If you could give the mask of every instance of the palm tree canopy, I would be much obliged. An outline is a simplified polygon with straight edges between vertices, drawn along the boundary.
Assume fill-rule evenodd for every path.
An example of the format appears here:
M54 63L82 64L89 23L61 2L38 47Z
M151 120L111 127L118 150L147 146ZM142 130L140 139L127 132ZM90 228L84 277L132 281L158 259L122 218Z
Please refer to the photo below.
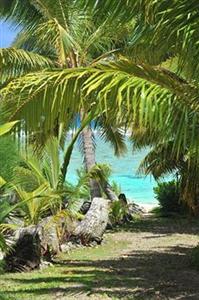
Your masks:
M54 81L53 88L45 92L44 91L47 81L50 87L50 76L55 74L62 77L62 73L67 67L84 66L100 59L110 58L123 49L121 47L125 44L134 25L130 16L126 15L126 10L118 7L118 3L114 5L116 10L113 14L112 6L109 0L103 8L98 2L60 0L56 4L52 1L26 1L25 5L20 1L1 2L0 13L5 17L20 25L22 29L15 41L13 49L2 49L0 55L3 74L2 83L5 87L13 78L19 77L28 73L43 70L41 73L27 74L34 76L36 81L43 76L46 68L46 73L42 80L44 84L42 88L37 91L30 102L24 93L24 102L19 101L15 112L20 114L20 120L25 121L23 127L26 133L41 132L47 136L54 131L55 124L60 124L66 128L68 128L76 113L81 110L84 102L84 110L88 111L95 101L85 100L78 91L81 87L82 80L74 74L68 74L67 78L63 79L61 86ZM103 136L106 140L110 139L115 149L115 153L118 154L125 152L125 145L122 131L115 128L118 126L111 124L107 120L104 125ZM16 101L16 90L11 97L12 91L9 96L10 102L6 107L2 109L5 119L15 119L16 115L8 111L12 101ZM64 99L63 104L54 99L51 103L53 91L56 85L56 97ZM25 81L34 83L31 78L25 76L21 88ZM48 95L45 101L43 101L44 92ZM16 82L12 81L8 86L14 86ZM26 89L29 90L30 86ZM17 48L23 48L23 50Z
M76 112L83 108L86 112L91 107L97 107L107 116L114 116L119 123L127 127L138 128L142 131L149 127L150 139L154 140L158 137L160 142L175 137L174 150L178 153L189 145L198 151L198 105L197 101L199 91L197 82L198 62L198 11L197 0L164 1L158 2L154 0L148 1L107 1L104 5L99 1L59 1L56 7L49 1L40 0L29 3L31 9L41 17L30 20L26 10L19 11L20 0L13 11L15 1L11 1L4 14L14 13L16 20L26 19L24 28L29 32L34 31L41 36L39 40L45 53L48 41L52 40L51 51L57 58L57 63L63 67L66 63L77 65L81 63L82 67L71 70L58 69L32 73L13 81L4 88L1 93L2 101L2 109L8 121L17 118L25 120L26 131L38 131L38 124L43 126L45 132L50 131L55 121L59 120L60 124L72 118ZM169 58L174 58L176 62L176 72L172 72L159 65ZM99 64L96 59L102 53L107 51L109 59L107 63ZM128 59L124 59L114 53L109 52L118 48L122 43L122 55L127 55ZM125 40L121 38L122 28L128 28L128 33ZM46 24L55 28L49 31L43 30ZM118 25L117 35L110 24ZM32 117L32 111L37 112L36 122ZM84 65L94 61L94 65L85 68ZM29 43L29 50L34 50L33 44ZM15 108L11 105L17 102ZM42 43L42 37L46 42ZM153 129L158 127L158 131Z

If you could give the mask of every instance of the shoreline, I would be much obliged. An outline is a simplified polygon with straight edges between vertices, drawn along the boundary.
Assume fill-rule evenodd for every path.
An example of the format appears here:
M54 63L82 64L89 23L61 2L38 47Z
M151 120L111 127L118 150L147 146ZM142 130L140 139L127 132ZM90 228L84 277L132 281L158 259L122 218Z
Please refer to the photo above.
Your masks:
M149 213L153 208L154 210L154 208L159 206L157 202L157 204L140 204L135 202L133 202L137 205L147 213Z

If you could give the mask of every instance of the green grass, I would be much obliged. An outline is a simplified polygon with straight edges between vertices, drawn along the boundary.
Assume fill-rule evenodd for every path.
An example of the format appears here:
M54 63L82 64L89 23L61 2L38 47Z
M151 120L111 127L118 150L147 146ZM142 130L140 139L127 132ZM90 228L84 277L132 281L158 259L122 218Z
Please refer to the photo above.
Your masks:
M112 258L117 256L123 248L127 246L128 242L118 241L112 240L108 234L106 241L102 245L94 248L75 249L72 253L66 254L62 253L56 261L56 264L39 271L35 271L30 273L3 273L1 267L0 284L0 300L15 299L15 300L32 299L37 300L52 299L65 299L63 297L67 294L66 299L68 299L74 294L78 293L78 291L82 291L86 294L90 293L93 286L100 280L104 279L104 266L103 270L95 266L95 262L99 262L102 260ZM111 283L115 278L109 274L107 279L110 284L108 284L111 288ZM107 272L110 270L107 266Z

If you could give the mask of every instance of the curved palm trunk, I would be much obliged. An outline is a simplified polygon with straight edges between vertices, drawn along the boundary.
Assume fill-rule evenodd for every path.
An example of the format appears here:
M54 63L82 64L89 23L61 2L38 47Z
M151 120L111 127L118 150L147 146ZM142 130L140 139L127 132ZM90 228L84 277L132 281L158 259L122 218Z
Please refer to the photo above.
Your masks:
M85 167L87 172L96 164L95 155L95 148L93 143L92 132L91 128L88 125L87 127L83 129L82 133L83 143L84 161ZM90 180L90 187L91 199L95 198L96 197L101 197L101 192L100 187L97 181L95 180Z
M103 235L106 229L108 221L109 209L109 205L107 199L99 198L94 198L91 205L89 210L85 216L85 217L77 226L74 232L74 236L78 239L80 239L82 244L86 245L90 243L90 242L94 242L101 243Z
M104 191L108 199L113 202L113 201L117 201L118 200L118 196L116 194L112 189L112 188L108 182L106 182L103 188Z

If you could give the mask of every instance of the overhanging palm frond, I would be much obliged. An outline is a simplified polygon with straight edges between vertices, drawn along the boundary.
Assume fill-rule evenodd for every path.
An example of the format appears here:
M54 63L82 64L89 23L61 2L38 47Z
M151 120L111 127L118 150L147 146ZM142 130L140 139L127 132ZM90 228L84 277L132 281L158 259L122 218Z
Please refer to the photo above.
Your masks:
M162 138L162 143L166 139L171 138L174 133L176 137L174 147L180 151L183 147L186 148L187 144L195 144L198 139L197 129L198 127L198 100L199 90L196 84L189 83L180 78L174 73L159 67L154 67L147 65L137 65L124 59L123 61L114 63L109 63L99 66L98 72L92 74L86 82L84 88L87 95L90 95L97 90L99 91L100 104L106 108L107 115L116 116L120 122L125 122L123 123L132 128L135 126L140 129L148 127L150 130L149 134L153 136L154 128L158 128Z
M186 143L191 140L195 145L197 133L196 126L198 122L198 107L197 96L199 93L197 86L186 82L171 72L164 69L142 65L136 65L128 61L121 61L122 62L101 65L95 68L83 68L67 70L59 70L42 72L35 74L29 74L12 82L5 88L1 91L2 103L2 115L5 115L6 120L20 119L25 121L25 130L31 132L37 132L37 130L42 130L44 134L49 132L53 127L56 122L68 124L74 119L75 114L83 107L87 112L92 106L100 108L101 112L105 112L106 116L110 115L116 118L116 123L123 124L131 128L135 125L141 128L147 126L151 129L150 133L153 134L154 126L164 133L161 138L164 140L166 135L171 137L172 132L176 132L176 142L175 147L186 147ZM12 104L17 102L17 106Z
M151 173L156 180L157 180L161 177L165 176L169 174L173 174L181 169L184 163L183 156L181 153L181 157L174 156L173 151L173 142L168 142L168 143L156 145L145 157L141 163L138 170L138 173L143 173L147 175Z
M53 18L37 25L20 33L14 43L14 46L27 49L28 50L39 53L46 54L47 57L53 57L54 61L57 61L57 66L66 66L70 56L71 51L77 46L73 38L68 31L59 24L57 20Z
M28 0L1 0L0 5L0 17L6 18L13 22L19 26L23 27L27 27L32 26L36 22L40 22L43 17L38 11L32 4L32 1Z
M159 66L152 66L148 64L137 64L130 60L123 58L115 62L105 63L97 65L97 68L103 72L104 72L104 76L99 77L100 81L99 82L99 86L101 83L101 81L104 80L105 76L110 77L112 76L114 80L121 80L124 75L126 80L130 76L134 76L143 79L147 80L148 82L156 84L163 88L165 88L171 92L183 98L183 96L191 95L192 99L198 93L198 89L194 84L187 82L182 78L178 76L173 72ZM118 79L116 75L120 75ZM95 79L91 78L91 81ZM95 75L101 75L100 74ZM96 80L97 82L97 77ZM186 95L185 93L186 90Z
M56 64L51 61L51 60L40 55L32 52L25 51L21 49L9 48L5 48L0 49L0 66L1 74L0 83L2 84L14 78L21 76L30 72L38 71L44 69L52 68Z
M82 84L82 77L88 72L83 69L78 70L60 70L32 73L13 81L4 88L1 92L2 102L1 100L2 115L7 119L12 120L16 120L16 116L19 116L19 119L25 121L25 131L30 133L42 130L44 134L48 133L53 129L55 124L68 124L74 119L74 115L79 111L82 105L82 101L80 88Z

